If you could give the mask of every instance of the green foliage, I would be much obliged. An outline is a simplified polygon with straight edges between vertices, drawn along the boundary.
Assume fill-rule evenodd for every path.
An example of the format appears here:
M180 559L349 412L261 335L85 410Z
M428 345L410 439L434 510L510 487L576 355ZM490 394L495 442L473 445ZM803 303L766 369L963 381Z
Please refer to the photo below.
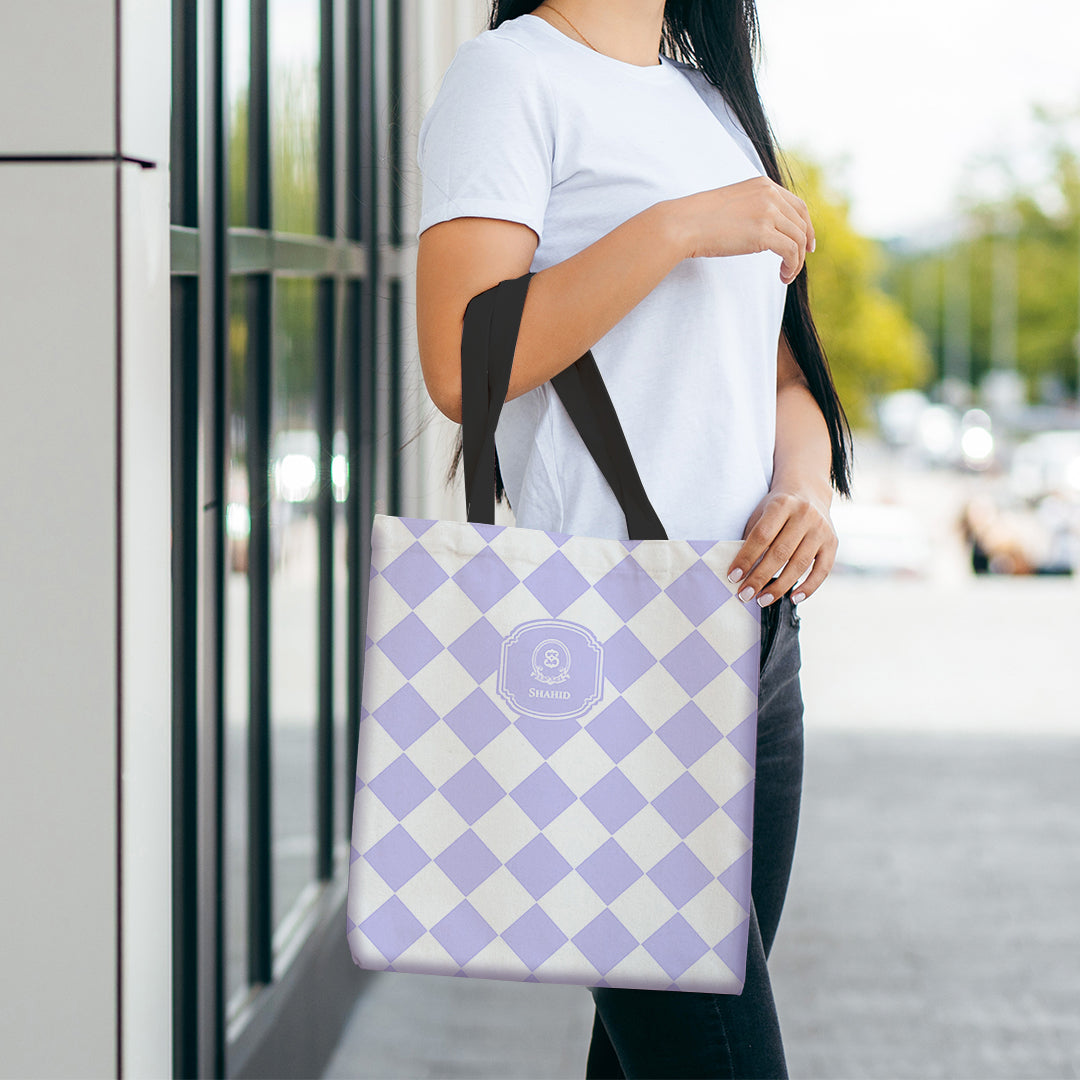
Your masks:
M1056 117L1041 109L1035 113L1044 141L1048 175L1041 184L1026 187L1011 179L1011 192L996 201L971 204L961 213L961 237L932 249L894 255L887 276L888 285L930 340L938 376L943 373L945 266L949 263L970 267L970 380L976 385L996 364L1018 370L1025 378L1030 399L1038 398L1041 383L1048 377L1077 392L1077 339L1080 316L1080 155L1065 136L1069 116ZM997 163L1005 176L1012 176L1007 159Z
M884 291L881 282L886 260L877 243L857 233L850 223L848 202L829 189L820 166L804 161L793 162L797 189L808 205L817 238L817 249L807 259L812 309L839 394L853 426L863 426L870 422L872 400L883 393L924 384L930 369L929 352L923 335L912 323L897 300Z

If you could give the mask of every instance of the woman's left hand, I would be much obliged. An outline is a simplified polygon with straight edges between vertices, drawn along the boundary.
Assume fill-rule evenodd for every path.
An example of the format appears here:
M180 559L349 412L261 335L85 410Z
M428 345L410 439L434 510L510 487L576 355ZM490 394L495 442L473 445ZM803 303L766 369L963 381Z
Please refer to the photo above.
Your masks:
M796 582L810 571L792 598L796 604L813 594L832 569L838 544L828 507L819 496L808 490L771 489L751 514L744 532L744 541L729 569L728 580L742 586L738 596L745 601L755 599L764 608L786 593Z

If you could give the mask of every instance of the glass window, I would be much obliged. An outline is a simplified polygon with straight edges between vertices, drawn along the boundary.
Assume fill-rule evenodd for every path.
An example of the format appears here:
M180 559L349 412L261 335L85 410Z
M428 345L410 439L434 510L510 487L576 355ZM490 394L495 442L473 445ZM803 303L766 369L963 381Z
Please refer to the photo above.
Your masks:
M235 276L230 283L227 407L226 516L223 661L225 745L224 752L224 874L226 959L225 964L226 1002L247 987L248 907L248 739L250 708L249 683L249 637L250 623L248 555L251 524L248 476L246 423L248 352L247 281Z
M318 530L314 503L319 484L319 446L315 414L316 286L314 279L280 278L276 282L276 315L274 333L270 443L270 550L271 570L270 633L270 680L273 829L273 924L276 928L314 875L316 850L315 738L318 697Z
M234 226L248 225L247 206L248 153L250 69L250 0L224 0L226 69L224 90L225 95L228 178L228 224Z
M318 229L319 70L320 6L318 0L270 0L269 63L273 228L278 231L313 235Z

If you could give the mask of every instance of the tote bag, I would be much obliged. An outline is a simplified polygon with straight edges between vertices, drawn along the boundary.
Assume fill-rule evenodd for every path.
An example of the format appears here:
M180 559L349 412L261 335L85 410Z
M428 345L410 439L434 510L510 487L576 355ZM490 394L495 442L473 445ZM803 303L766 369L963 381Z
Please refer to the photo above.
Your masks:
M494 524L495 431L505 394L530 273L482 292L468 304L462 339L463 443L468 522L374 516L347 909L347 935L353 961L365 969L509 980L739 994L744 982L749 920L761 611L736 597L725 576L739 540L669 540L650 503L591 351L551 382L623 509L630 540L595 538Z

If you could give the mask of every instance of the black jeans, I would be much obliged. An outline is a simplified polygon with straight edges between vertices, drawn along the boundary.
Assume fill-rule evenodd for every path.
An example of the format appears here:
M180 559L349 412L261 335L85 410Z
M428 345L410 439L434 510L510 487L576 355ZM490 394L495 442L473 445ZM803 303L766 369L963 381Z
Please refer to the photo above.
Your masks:
M763 610L752 863L752 905L745 986L741 995L591 987L596 1009L586 1073L589 1080L663 1080L667 1078L712 1078L782 1080L788 1076L783 1046L766 963L775 936L787 888L797 832L803 772L803 707L800 684L799 618L789 594Z

